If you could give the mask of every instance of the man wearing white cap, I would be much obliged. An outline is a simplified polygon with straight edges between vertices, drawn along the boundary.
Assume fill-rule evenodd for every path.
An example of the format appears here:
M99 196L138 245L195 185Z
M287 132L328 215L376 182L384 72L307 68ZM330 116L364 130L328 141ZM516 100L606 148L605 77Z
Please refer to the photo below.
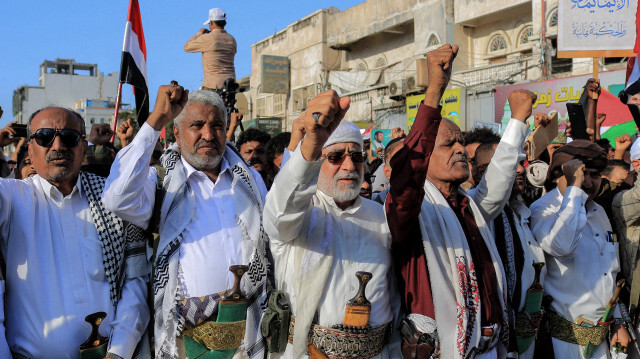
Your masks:
M231 78L235 80L235 72L234 59L237 49L236 41L230 34L225 31L226 21L226 15L221 8L214 8L209 10L208 20L203 23L209 26L209 30L203 28L186 42L183 49L187 52L202 52L202 64L204 72L204 80L203 87L210 90L221 89L227 79Z
M633 304L637 307L640 297L640 280L634 280L634 276L640 278L640 274L635 275L640 271L640 256L638 256L639 249L640 227L640 181L637 179L633 187L629 190L622 191L615 196L612 205L613 218L612 223L617 234L619 245L619 255L621 266L621 272L631 290L629 306ZM640 141L636 140L631 147L630 154L630 159L632 167L638 173L640 166Z
M399 336L392 340L391 335L399 308L399 299L391 273L390 235L382 205L359 196L360 187L363 181L363 164L365 160L362 137L356 125L342 120L350 104L349 98L339 98L335 91L331 90L319 95L310 101L304 117L305 137L279 172L267 197L263 218L275 264L276 288L284 292L291 305L292 325L282 329L289 332L289 344L272 354L272 358L304 358L321 354L331 357L387 358L400 358ZM350 299L358 297L363 282L367 284L363 303L370 300L370 315L360 324L354 323L363 318L358 312L353 315ZM361 282L356 276L356 272L368 272Z

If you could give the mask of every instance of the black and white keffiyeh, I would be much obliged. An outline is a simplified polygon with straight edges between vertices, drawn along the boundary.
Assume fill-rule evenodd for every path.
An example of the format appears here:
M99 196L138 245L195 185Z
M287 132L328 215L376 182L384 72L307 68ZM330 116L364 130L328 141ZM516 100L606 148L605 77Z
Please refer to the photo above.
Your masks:
M262 315L267 303L267 293L271 286L270 282L271 265L268 259L268 239L262 225L263 200L254 179L247 166L235 149L228 143L224 156L230 165L233 176L232 185L237 195L238 207L244 209L235 216L236 224L241 230L243 253L250 253L250 257L244 259L248 262L249 268L241 283L242 289L249 300L245 336L242 347L250 358L262 357L265 352L259 326ZM163 223L159 228L161 237L154 269L154 329L156 358L177 358L176 338L181 334L185 324L185 319L179 312L181 288L178 278L179 250L183 235L179 233L173 238L163 238ZM184 211L180 205L185 203L185 197L189 195L178 148L174 147L165 152L162 158L163 165L167 170L163 185L164 194L162 206L163 210L162 221L174 211Z
M110 298L115 308L120 298L125 279L146 275L150 273L151 267L147 257L148 244L143 229L130 223L124 221L111 212L106 210L101 201L101 197L105 183L105 178L86 172L81 172L81 187L88 200L91 215L103 248L103 262L108 283L110 287Z

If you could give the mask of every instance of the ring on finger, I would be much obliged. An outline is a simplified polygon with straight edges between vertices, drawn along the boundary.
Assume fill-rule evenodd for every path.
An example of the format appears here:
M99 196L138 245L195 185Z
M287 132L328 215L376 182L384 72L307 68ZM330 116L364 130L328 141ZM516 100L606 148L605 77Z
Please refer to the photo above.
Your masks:
M177 87L178 86L178 82L174 80L173 79L170 83L173 87Z
M323 115L319 112L314 112L313 114L312 112L312 116L314 120L316 125L318 124L320 116Z

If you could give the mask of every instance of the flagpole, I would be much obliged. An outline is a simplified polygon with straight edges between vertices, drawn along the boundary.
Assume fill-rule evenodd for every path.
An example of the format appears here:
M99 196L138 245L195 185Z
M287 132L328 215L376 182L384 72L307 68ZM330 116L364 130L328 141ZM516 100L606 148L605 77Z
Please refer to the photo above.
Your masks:
M119 109L121 101L122 82L118 82L117 96L116 99L114 115L113 132L111 140L112 143L116 142L115 141L115 137L117 129L118 117L119 113Z

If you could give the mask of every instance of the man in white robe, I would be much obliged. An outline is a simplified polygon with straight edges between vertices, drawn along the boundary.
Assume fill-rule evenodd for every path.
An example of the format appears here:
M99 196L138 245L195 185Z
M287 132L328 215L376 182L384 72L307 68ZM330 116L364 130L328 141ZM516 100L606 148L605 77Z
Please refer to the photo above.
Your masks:
M583 357L586 342L584 337L568 338L562 335L561 324L569 325L582 323L598 326L591 338L598 337L598 341L590 344L593 359L610 358L607 341L608 323L600 323L616 287L616 275L620 271L618 245L613 239L611 225L603 208L593 201L601 182L600 171L606 167L607 161L605 152L597 145L585 140L576 140L554 151L545 186L549 192L531 205L531 221L533 233L544 251L548 268L545 283L545 293L553 298L549 320L550 333L556 358L579 359ZM621 325L613 324L610 329L613 334L612 344L619 343L626 347L629 343L628 333ZM616 309L614 317L620 317Z
M366 157L362 149L362 137L355 123L341 121L349 105L349 98L340 98L331 90L319 95L310 102L304 119L306 136L279 172L267 197L264 219L275 264L276 287L286 293L290 302L295 323L290 342L283 354L271 354L272 358L300 358L318 350L324 354L365 358L399 358L399 336L391 337L399 306L391 270L390 237L382 205L358 196L363 179L363 163ZM376 340L360 341L348 331L330 329L335 325L343 324L347 302L357 294L359 283L355 275L357 271L371 272L372 276L366 287L365 297L371 302L368 337ZM332 348L331 343L342 336L355 345L338 345ZM311 346L306 345L310 334Z
M6 266L6 283L4 335L0 337L0 358L31 358L78 358L79 347L91 335L91 326L84 321L87 315L99 312L107 313L99 328L100 335L110 338L107 358L131 358L148 324L147 286L150 270L144 237L139 237L139 252L133 257L126 253L125 247L132 238L123 233L124 222L101 209L100 198L104 179L80 171L87 145L84 135L84 121L78 113L62 108L52 107L39 110L29 119L29 154L37 174L25 180L0 179L0 245ZM4 353L7 343L12 353ZM4 146L5 138L0 138L0 146ZM103 214L96 216L96 208Z

